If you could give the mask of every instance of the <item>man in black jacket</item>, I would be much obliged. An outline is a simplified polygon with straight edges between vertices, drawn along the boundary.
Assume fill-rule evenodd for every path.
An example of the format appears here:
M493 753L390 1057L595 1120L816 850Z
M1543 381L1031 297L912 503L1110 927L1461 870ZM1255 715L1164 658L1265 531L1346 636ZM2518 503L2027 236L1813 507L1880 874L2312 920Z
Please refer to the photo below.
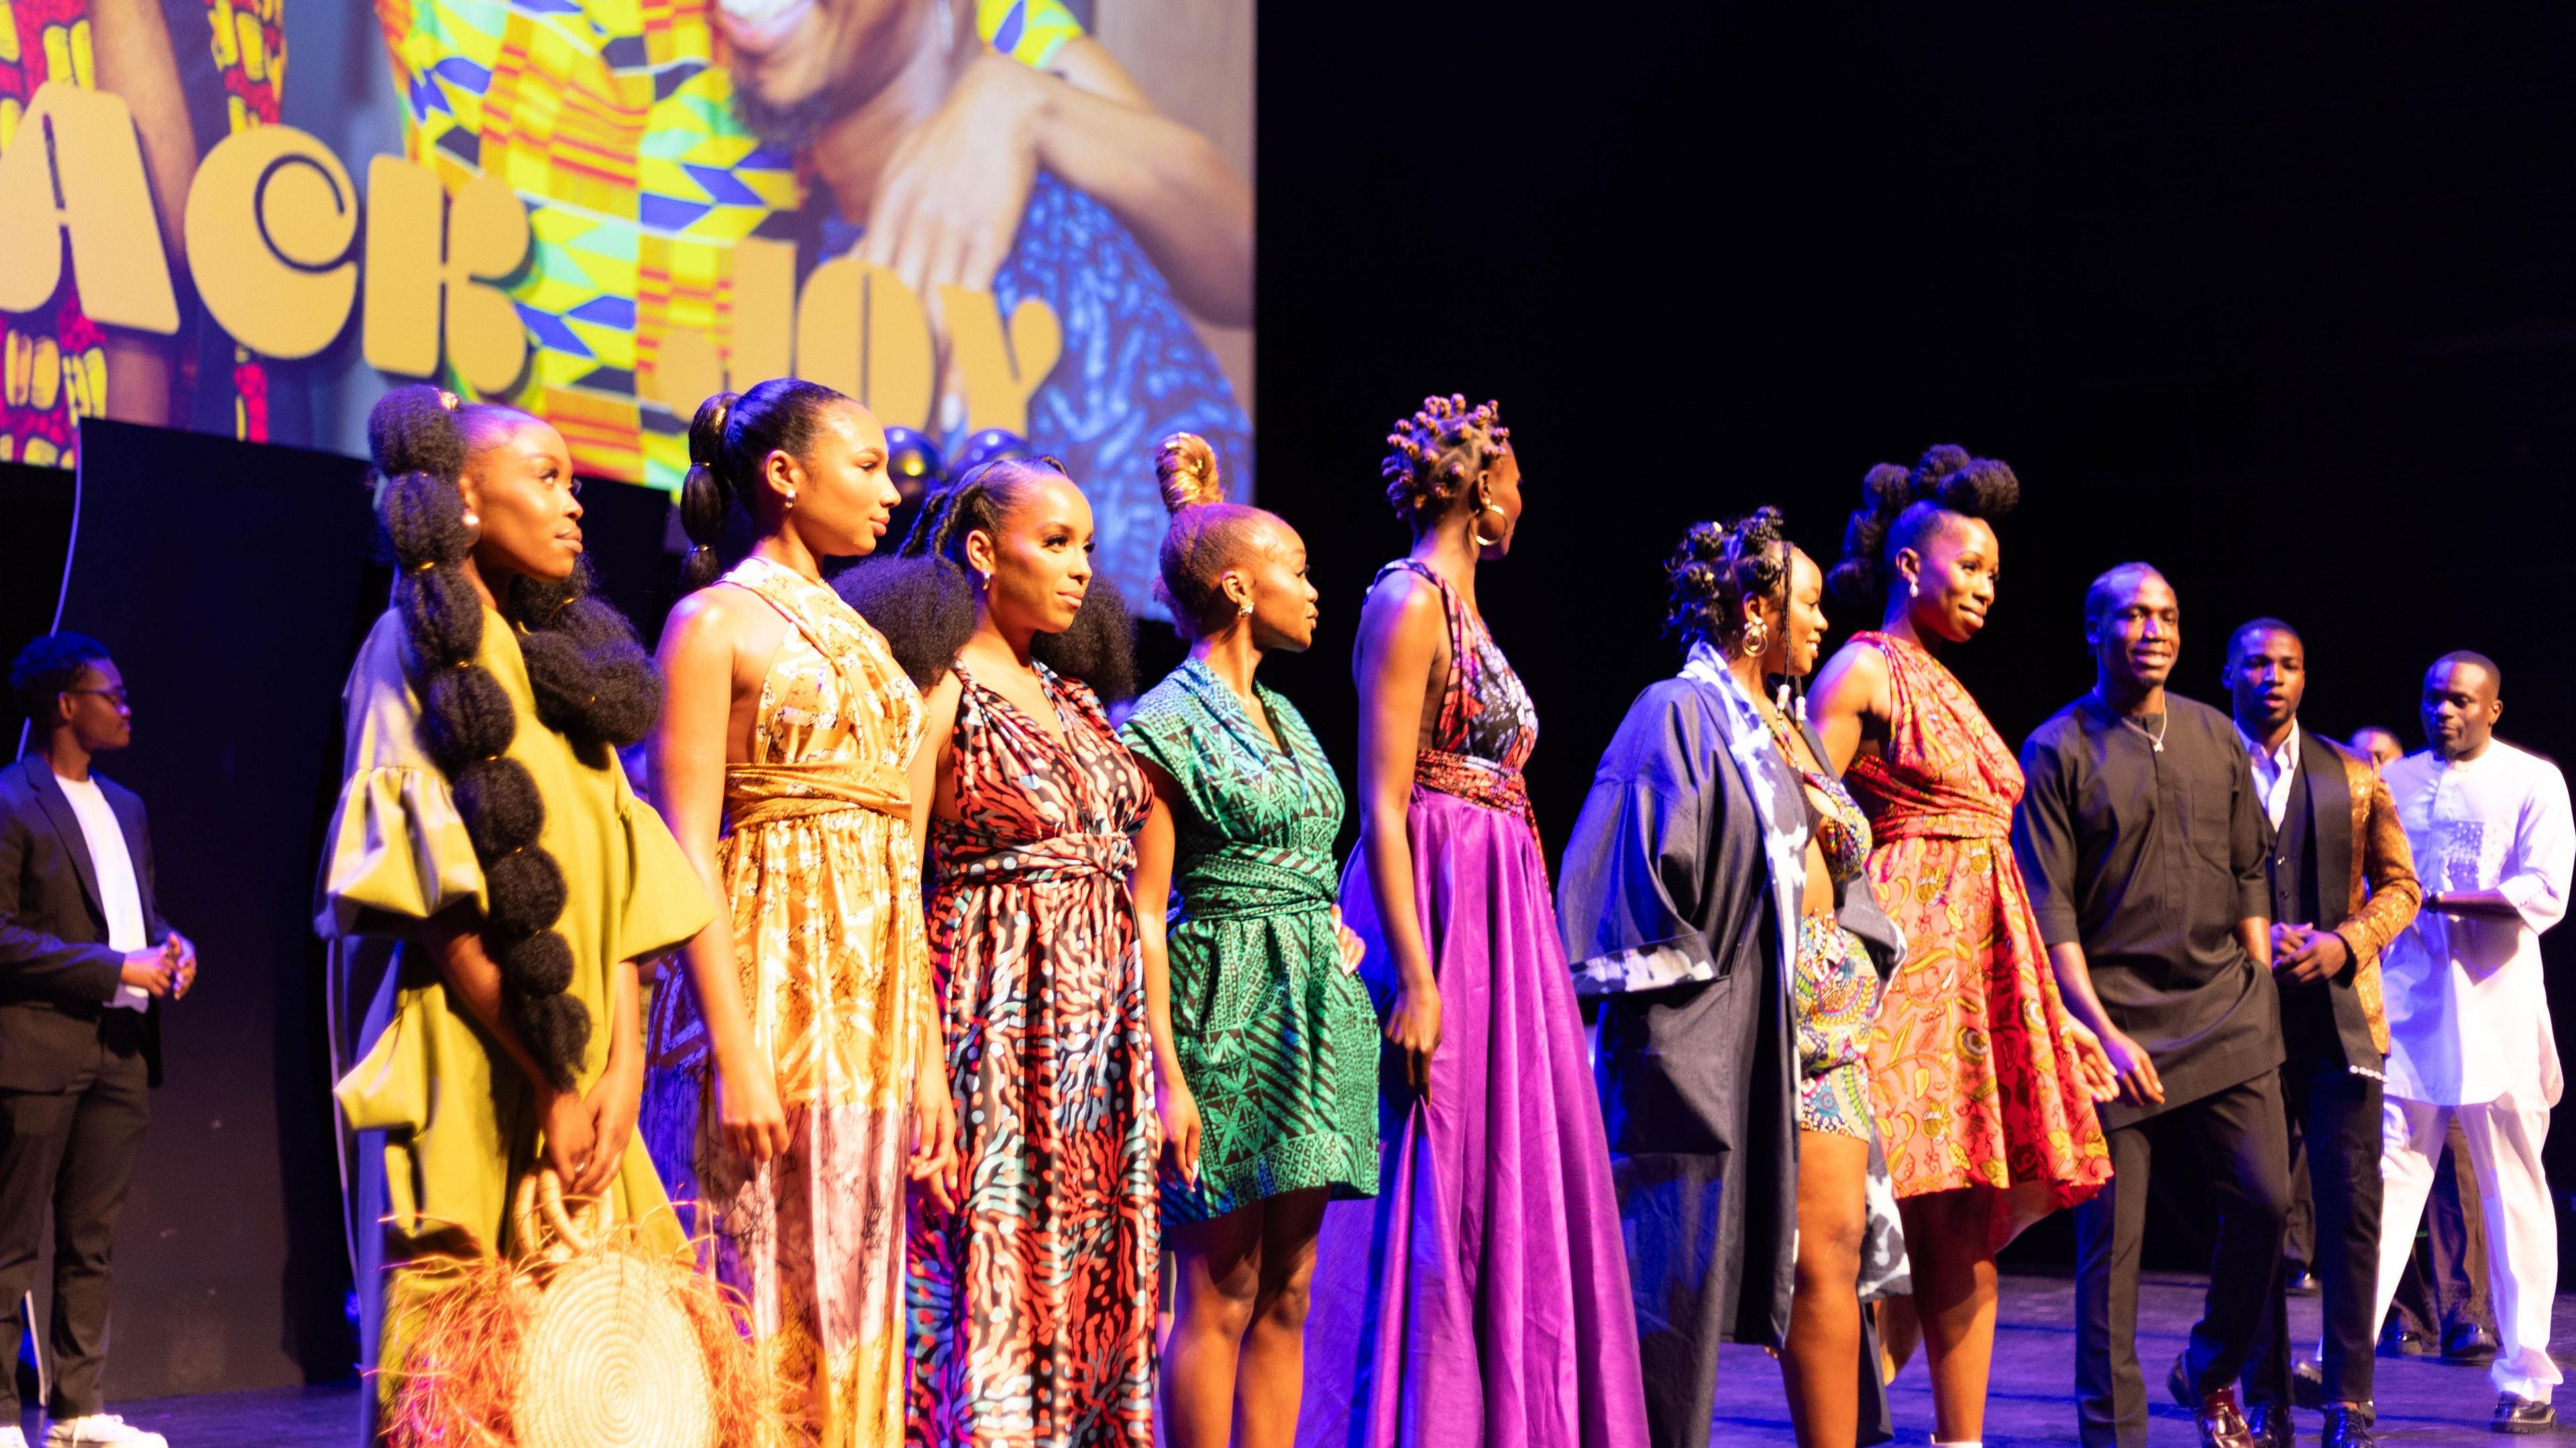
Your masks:
M91 773L92 757L130 743L131 717L121 676L102 645L81 635L57 634L36 640L14 661L10 684L34 731L35 752L0 769L0 1321L0 1364L16 1360L21 1329L15 1307L31 1284L48 1203L55 1215L55 1260L49 1346L53 1370L45 1448L167 1448L161 1436L132 1428L103 1411L100 1383L106 1337L111 1246L148 1120L148 1087L160 1085L159 1012L162 1001L185 995L197 971L194 947L157 912L153 858L143 804L132 792ZM0 1448L20 1438L14 1374L0 1373Z

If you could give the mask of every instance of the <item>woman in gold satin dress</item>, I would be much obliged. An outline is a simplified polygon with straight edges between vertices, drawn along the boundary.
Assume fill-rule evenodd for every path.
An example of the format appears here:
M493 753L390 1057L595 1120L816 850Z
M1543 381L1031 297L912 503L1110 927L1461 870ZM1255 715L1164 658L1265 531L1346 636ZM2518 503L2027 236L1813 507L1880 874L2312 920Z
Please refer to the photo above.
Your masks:
M653 1006L645 1132L675 1199L694 1202L715 1275L746 1296L757 1336L805 1441L831 1447L898 1444L903 1437L905 1192L908 1173L942 1190L955 1130L940 1051L921 913L920 856L909 821L908 773L922 729L921 697L876 632L820 579L820 559L871 552L897 503L882 426L858 403L816 384L781 378L708 400L695 416L681 514L694 542L685 581L696 590L673 610L659 646L669 699L652 743L652 791L687 855L724 904L688 947L686 979L667 983ZM759 536L750 557L717 581L711 544L735 506L750 512Z

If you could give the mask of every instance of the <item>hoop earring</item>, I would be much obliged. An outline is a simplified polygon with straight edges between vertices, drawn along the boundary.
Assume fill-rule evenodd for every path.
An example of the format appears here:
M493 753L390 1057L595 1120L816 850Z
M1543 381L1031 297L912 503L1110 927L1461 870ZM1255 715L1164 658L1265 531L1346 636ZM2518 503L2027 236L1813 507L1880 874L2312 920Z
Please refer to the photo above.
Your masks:
M1487 511L1501 511L1492 504L1488 493L1480 488L1479 497L1479 506L1474 515L1475 522L1471 524L1471 536L1478 547L1498 547L1502 540L1498 538L1488 539L1481 532L1481 519Z
M1748 616L1739 644L1740 651L1747 658L1758 657L1767 649L1769 628L1767 621L1757 616Z

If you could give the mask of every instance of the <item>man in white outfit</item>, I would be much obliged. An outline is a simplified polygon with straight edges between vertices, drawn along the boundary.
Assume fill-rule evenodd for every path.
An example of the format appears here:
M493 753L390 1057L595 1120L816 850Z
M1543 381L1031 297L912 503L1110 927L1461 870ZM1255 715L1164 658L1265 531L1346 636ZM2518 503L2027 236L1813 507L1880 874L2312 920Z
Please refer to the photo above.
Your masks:
M2576 826L2564 777L2554 764L2491 736L2501 711L2499 670L2482 655L2456 651L2435 662L2425 677L2421 711L2429 748L2391 765L2385 772L2425 891L2421 913L2384 953L2383 975L2391 1048L2385 1067L2382 1244L2375 1322L2385 1315L2429 1196L2446 1129L2456 1116L2486 1192L2491 1297L2503 1345L2490 1371L2502 1394L2491 1427L2506 1433L2554 1432L2553 1388L2561 1376L2546 1350L2558 1269L2554 1209L2541 1158L2551 1108L2561 1095L2562 1080L2544 988L2538 936L2563 918L2576 859Z

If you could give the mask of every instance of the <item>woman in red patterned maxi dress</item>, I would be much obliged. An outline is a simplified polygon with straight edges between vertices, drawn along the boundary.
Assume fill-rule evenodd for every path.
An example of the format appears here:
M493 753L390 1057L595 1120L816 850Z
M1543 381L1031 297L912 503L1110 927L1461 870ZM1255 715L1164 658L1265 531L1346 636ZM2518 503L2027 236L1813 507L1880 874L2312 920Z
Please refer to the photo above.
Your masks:
M1885 607L1882 630L1858 633L1823 669L1809 706L1836 764L1869 816L1875 844L1867 868L1882 905L1908 938L1909 954L1888 985L1868 1058L1875 1114L1904 1221L1915 1295L1888 1301L1887 1341L1901 1363L1917 1319L1931 1358L1938 1443L1980 1440L1995 1317L1994 1252L2037 1218L2090 1197L2111 1174L2093 1103L2110 1093L2102 1018L2087 979L2056 980L2007 835L2025 783L2014 755L1934 651L1974 636L1993 600L1998 549L1989 519L2010 509L2019 487L2008 467L1947 446L1933 449L1912 472L1884 464L1871 472L1832 581L1845 595Z
M930 849L924 921L960 1138L955 1174L923 1181L908 1224L907 1340L911 1359L906 1441L927 1448L1152 1448L1158 1149L1142 957L1127 881L1152 794L1142 767L1112 733L1092 686L1116 698L1132 678L1123 617L1102 615L1115 590L1091 577L1092 514L1080 491L1049 460L990 463L931 499L895 561L859 565L840 586L925 690L925 731L909 791Z

